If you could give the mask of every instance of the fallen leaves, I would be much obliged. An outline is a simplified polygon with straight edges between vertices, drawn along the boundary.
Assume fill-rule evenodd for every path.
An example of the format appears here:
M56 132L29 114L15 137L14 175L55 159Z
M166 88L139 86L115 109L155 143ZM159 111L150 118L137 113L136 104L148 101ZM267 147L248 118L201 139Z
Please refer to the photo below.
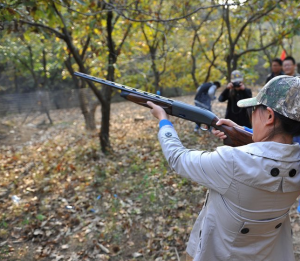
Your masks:
M33 253L32 260L42 260L46 258L71 261L82 260L178 260L178 256L184 252L192 226L203 203L206 190L198 185L180 177L170 170L162 154L157 137L157 121L150 115L149 110L128 102L112 104L111 134L112 154L103 156L99 148L99 141L96 133L87 133L82 129L83 121L78 109L70 110L65 117L65 111L53 111L51 114L56 125L43 132L40 137L25 144L12 146L1 146L0 169L3 173L1 177L0 196L2 212L0 216L0 246L6 249L0 257L12 257L17 254L13 244L19 244L17 248L30 249L23 246L32 244L33 251L28 250L27 254ZM172 121L186 147L213 150L220 142L209 135L198 136L193 133L194 124L174 117ZM20 198L19 204L14 204L11 198L13 194ZM193 97L181 97L183 101L191 103ZM71 123L60 125L59 121ZM225 107L220 108L220 117ZM98 113L95 118L99 121L100 116ZM295 226L295 230L299 232L299 227Z

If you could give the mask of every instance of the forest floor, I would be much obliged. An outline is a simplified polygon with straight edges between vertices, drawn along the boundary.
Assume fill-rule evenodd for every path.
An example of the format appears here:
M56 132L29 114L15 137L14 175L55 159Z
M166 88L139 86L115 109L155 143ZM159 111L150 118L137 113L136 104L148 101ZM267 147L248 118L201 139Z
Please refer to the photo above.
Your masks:
M112 103L110 134L112 149L109 155L104 155L100 150L98 132L87 132L84 127L83 117L79 109L50 111L54 125L48 124L46 115L37 113L27 116L23 114L0 118L0 170L1 174L0 189L0 260L20 260L24 261L39 260L70 260L111 260L182 260L189 234L203 203L206 189L189 180L180 177L171 171L163 157L157 137L158 123L152 116L148 109L129 102ZM194 124L177 118L171 119L184 145L189 148L211 151L223 143L209 133L198 135L193 132ZM296 201L291 210L290 216L292 224L296 260L300 260L300 224ZM213 111L219 117L223 117L226 105L213 101ZM177 99L193 105L193 96L185 96ZM98 130L100 126L100 114L99 109L96 114Z

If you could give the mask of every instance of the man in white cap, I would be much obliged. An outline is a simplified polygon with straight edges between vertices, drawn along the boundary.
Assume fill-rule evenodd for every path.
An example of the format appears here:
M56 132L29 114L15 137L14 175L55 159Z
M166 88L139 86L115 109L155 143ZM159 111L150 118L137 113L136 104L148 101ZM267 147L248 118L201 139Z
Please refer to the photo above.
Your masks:
M223 91L219 97L219 101L222 102L228 101L226 111L225 118L233 121L242 126L251 127L251 125L248 114L246 109L237 107L237 102L240 100L252 97L251 89L246 88L243 82L243 76L241 72L235 69L231 74L231 82L227 86L225 90Z

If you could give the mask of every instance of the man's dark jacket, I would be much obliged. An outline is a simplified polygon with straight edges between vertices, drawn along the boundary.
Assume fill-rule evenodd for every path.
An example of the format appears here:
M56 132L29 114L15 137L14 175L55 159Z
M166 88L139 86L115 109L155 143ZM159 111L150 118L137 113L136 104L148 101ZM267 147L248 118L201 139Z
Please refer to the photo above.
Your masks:
M244 126L251 128L250 120L246 108L241 108L237 106L237 102L240 100L252 97L252 93L250 89L246 88L244 89L246 90L240 90L238 91L233 89L230 91L227 87L221 94L218 99L220 102L224 102L228 100L225 118L233 121L239 125Z
M265 83L266 83L275 77L280 75L284 75L284 72L280 72L280 74L279 75L275 75L273 72L268 75Z

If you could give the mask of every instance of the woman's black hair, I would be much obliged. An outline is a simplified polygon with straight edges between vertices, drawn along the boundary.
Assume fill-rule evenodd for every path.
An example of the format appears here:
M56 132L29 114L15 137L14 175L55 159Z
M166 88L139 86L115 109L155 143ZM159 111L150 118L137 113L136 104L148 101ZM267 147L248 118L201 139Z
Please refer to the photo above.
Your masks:
M300 136L300 122L293 120L282 115L274 111L275 116L275 120L277 118L279 119L281 123L281 127L283 131L284 132L290 135L295 136Z
M293 136L300 136L300 122L293 120L287 117L280 114L273 110L274 112L275 121L274 122L274 128L272 132L269 137L269 138L273 137L278 134L287 134ZM264 105L258 105L258 108L261 109L265 109L268 107ZM280 125L279 127L275 127L276 123L279 119L280 123Z

